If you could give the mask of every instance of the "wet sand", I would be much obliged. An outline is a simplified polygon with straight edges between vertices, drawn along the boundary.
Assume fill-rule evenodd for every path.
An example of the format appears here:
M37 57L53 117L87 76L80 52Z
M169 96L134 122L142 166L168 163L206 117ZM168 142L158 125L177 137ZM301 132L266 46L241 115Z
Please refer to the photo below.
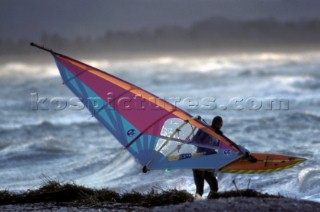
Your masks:
M303 212L312 211L320 211L320 203L311 201L283 198L260 198L238 197L232 197L230 198L223 198L211 200L202 200L194 202L187 202L176 205L170 205L150 208L139 206L139 204L135 205L131 204L115 203L103 203L100 205L78 205L75 203L67 203L65 204L61 203L57 204L53 203L37 203L29 204L7 205L0 206L0 211L154 211L158 212L165 211L261 211L305 211Z

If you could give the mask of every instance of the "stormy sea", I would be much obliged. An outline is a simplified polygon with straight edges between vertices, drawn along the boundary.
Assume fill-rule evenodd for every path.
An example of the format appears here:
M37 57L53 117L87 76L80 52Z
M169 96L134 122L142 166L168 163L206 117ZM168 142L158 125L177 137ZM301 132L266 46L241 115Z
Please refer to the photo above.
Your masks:
M307 158L305 162L295 167L279 172L263 174L217 174L219 181L219 191L235 190L234 181L238 189L250 188L261 192L320 202L320 127L320 52L305 52L301 53L266 53L184 57L156 57L119 60L82 58L82 61L141 87L174 104L193 115L200 115L209 123L214 115L221 115L225 121L222 130L229 138L253 152L259 152L292 155ZM79 102L63 83L53 59L48 53L48 59L43 61L13 60L2 60L0 67L0 189L19 192L37 188L49 180L53 180L64 183L71 182L93 188L109 188L118 192L134 191L147 192L151 190L184 189L191 193L196 192L191 170L159 170L142 173L141 166L120 144ZM209 190L208 185L205 186L205 196Z

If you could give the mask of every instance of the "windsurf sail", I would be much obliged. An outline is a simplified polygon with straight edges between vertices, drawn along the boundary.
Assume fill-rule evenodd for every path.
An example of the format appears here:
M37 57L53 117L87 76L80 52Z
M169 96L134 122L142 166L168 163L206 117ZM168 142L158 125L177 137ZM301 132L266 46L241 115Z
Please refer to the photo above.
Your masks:
M54 59L59 70L64 84L78 97L82 100L84 104L91 113L138 161L143 167L143 171L158 169L219 169L244 156L243 155L242 149L226 137L218 134L209 126L201 121L198 117L193 117L189 114L166 101L141 88L108 73L76 60L48 49L32 43L32 45L49 52L53 55ZM211 140L210 144L205 145L193 137L199 129L210 135ZM197 147L203 147L214 150L210 154L197 152Z

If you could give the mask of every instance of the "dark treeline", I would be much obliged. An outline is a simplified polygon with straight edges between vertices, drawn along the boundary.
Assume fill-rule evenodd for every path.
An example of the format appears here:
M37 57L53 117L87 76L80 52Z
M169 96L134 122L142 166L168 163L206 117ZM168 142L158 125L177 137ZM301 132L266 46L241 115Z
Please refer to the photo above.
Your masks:
M43 34L40 40L34 42L62 51L65 50L86 53L121 53L125 52L132 53L146 53L150 52L157 53L209 51L228 51L269 50L314 49L320 47L320 20L314 20L295 22L280 22L273 19L258 20L252 21L234 21L218 18L212 18L195 23L188 28L173 26L164 26L153 30L147 29L143 29L131 32L127 31L108 31L103 35L92 37L77 37L73 39L67 39L58 34ZM25 54L32 52L32 50L28 45L30 41L24 40L15 41L9 40L0 40L0 55Z

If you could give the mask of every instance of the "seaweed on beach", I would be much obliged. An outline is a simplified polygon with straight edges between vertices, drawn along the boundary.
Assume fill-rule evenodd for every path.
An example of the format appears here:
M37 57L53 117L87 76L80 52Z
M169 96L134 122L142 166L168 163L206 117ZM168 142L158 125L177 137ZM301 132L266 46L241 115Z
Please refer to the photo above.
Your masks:
M103 189L93 189L71 183L62 184L55 181L48 181L45 185L35 190L29 190L23 193L12 193L8 191L0 191L0 205L32 203L49 202L59 204L70 203L78 205L94 205L113 204L118 203L136 205L147 207L161 206L193 201L193 195L184 190L172 189L160 192L152 190L145 194L134 191L121 194L105 188ZM258 198L281 197L267 194L263 194L251 189L246 190L228 191L212 195L212 198L244 197L254 197Z
M12 194L9 192L5 190L6 191L0 191L0 205L11 204L9 203L14 203L14 201L16 197Z
M122 194L116 192L108 189L91 189L83 186L70 183L62 184L55 181L48 181L45 185L35 190L29 190L23 193L11 193L7 191L0 191L0 205L45 202L60 203L65 203L69 202L86 205L87 204L93 205L107 203L129 203L142 205L148 207L171 204L176 204L192 200L193 199L192 195L185 191L172 190L164 191L160 193L153 190L146 194L142 194L134 191Z

